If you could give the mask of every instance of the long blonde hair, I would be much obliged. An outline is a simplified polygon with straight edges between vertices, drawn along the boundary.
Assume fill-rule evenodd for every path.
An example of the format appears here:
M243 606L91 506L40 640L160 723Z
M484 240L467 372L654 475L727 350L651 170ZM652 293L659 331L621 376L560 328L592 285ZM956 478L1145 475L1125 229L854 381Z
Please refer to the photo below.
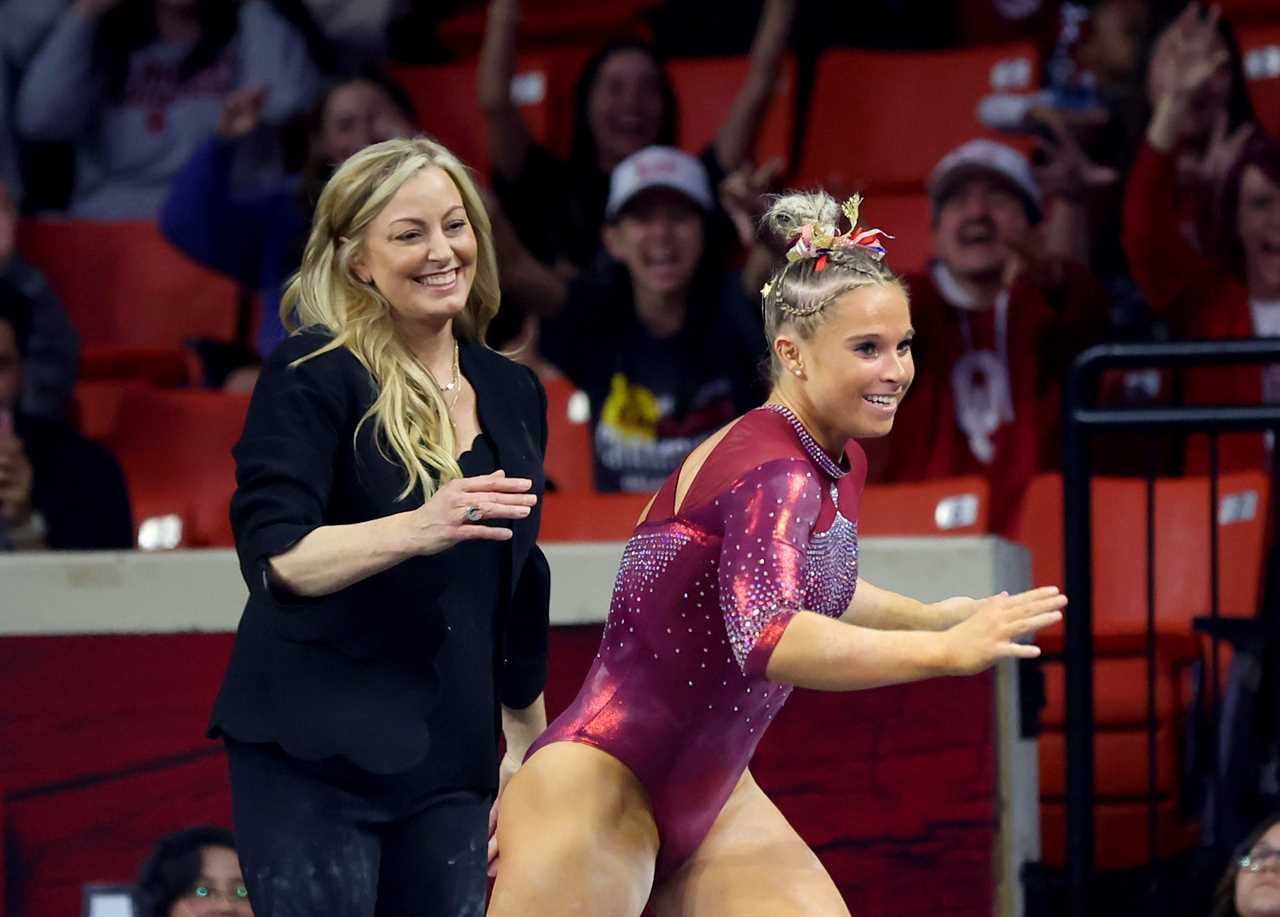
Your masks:
M898 277L882 260L878 260L861 246L836 248L825 255L825 261L820 267L816 256L790 260L775 271L766 287L769 293L763 296L762 307L766 338L770 343L770 381L775 383L782 368L772 344L784 325L793 328L802 340L810 340L827 317L826 307L848 291L867 286L894 285L906 295L905 288ZM762 219L763 228L785 242L807 225L822 228L834 234L841 217L841 206L833 197L822 191L789 192L776 197Z
M404 499L419 488L428 499L440 483L463 476L454 455L455 434L441 387L408 348L395 329L391 303L372 285L361 281L351 266L364 252L367 228L406 182L428 167L443 169L456 186L477 241L476 271L464 310L452 322L455 336L480 343L501 302L490 220L466 166L441 144L424 137L389 140L367 147L344 162L326 184L319 198L299 271L289 280L281 299L281 317L286 329L320 327L331 333L334 339L294 362L294 366L342 346L351 351L370 373L379 393L355 429L352 444L366 420L375 420L377 445L383 455L404 467L408 481L397 499Z

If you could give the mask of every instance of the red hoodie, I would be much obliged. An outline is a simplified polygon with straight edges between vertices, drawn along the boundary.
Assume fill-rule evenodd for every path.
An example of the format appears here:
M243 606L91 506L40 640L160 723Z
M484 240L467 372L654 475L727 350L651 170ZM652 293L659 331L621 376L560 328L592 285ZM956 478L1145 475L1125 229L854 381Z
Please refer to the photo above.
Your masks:
M1255 336L1248 289L1239 277L1229 272L1223 264L1202 254L1190 243L1184 232L1177 178L1177 154L1158 152L1144 141L1133 166L1125 196L1123 243L1132 273L1153 309L1168 320L1178 335L1190 339L1248 338ZM1184 392L1188 404L1258 403L1263 397L1262 369L1246 366L1192 369L1185 372ZM1223 436L1221 468L1231 470L1265 467L1265 452L1262 437L1252 434ZM1204 471L1207 454L1198 446L1188 456L1189 470Z

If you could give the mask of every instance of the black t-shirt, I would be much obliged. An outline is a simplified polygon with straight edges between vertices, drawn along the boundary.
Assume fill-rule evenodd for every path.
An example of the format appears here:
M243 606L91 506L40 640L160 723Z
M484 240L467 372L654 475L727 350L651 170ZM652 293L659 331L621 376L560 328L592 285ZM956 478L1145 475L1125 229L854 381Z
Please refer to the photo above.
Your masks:
M595 166L581 166L559 158L538 143L531 143L519 176L513 180L494 173L493 186L504 211L524 244L537 259L549 265L563 258L581 271L601 266L610 260L602 248L601 233L609 190L610 176ZM736 236L727 218L717 210L708 221L708 248L717 252L728 248ZM725 176L712 145L698 157L707 170L713 195Z
M559 315L543 323L540 341L543 353L588 395L591 406L596 487L603 491L654 491L696 445L738 414L758 404L764 393L759 367L765 353L763 332L756 309L742 291L739 274L707 276L694 285L685 327L672 337L655 337L636 318L629 278L624 270L616 269L586 275L571 282L567 304Z
M32 496L33 509L41 514L48 529L45 540L49 548L57 550L87 550L128 549L133 546L133 523L126 482L119 464L108 451L65 425L18 412L14 417L15 433L21 441L33 471ZM7 540L0 532L0 544Z

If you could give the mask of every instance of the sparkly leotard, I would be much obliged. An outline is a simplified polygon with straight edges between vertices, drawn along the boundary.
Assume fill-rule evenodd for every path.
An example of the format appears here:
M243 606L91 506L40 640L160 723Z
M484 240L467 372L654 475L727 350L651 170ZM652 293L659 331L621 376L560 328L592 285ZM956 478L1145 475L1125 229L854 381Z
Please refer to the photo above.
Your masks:
M668 877L700 844L749 762L762 735L790 693L790 687L765 679L767 661L792 616L802 609L837 617L843 614L855 591L857 575L857 514L866 472L865 455L852 441L846 452L848 471L827 456L787 409L771 405L748 413L721 439L698 471L678 513L673 510L678 471L667 480L624 551L599 652L576 699L531 747L529 755L553 741L583 742L606 751L628 766L647 790L660 836L657 879Z

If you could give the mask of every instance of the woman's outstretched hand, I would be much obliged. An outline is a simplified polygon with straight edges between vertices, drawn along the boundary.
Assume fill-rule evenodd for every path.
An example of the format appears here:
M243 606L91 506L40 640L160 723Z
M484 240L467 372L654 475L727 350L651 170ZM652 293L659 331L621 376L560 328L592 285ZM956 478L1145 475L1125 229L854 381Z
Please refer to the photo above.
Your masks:
M417 553L427 555L441 552L465 540L509 540L513 533L509 527L489 523L521 519L529 515L538 498L531 492L532 480L525 478L507 478L504 471L499 470L487 475L457 479L444 484L420 507L406 514L410 540Z
M1060 621L1068 599L1055 586L1035 589L1012 596L1004 593L974 602L970 614L941 635L946 642L947 667L953 674L964 675L981 672L1003 658L1033 658L1041 655L1038 645L1016 642Z

